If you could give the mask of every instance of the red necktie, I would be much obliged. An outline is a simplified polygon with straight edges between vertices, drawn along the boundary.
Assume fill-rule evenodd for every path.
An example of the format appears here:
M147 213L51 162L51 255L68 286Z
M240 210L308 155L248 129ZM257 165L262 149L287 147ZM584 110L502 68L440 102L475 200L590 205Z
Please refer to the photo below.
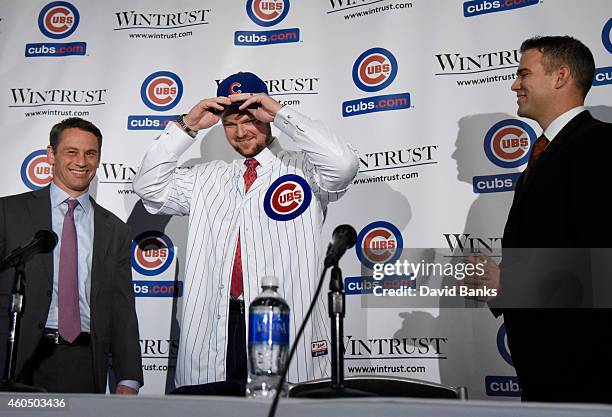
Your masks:
M550 142L546 137L542 134L536 141L533 147L532 152L529 158L527 166L525 170L525 177L527 177L530 171L534 167L535 163Z
M59 333L67 342L72 342L78 337L81 331L78 285L78 250L77 235L74 220L74 212L75 208L78 204L78 200L67 199L68 209L64 219L61 240L60 256L58 274L58 327Z
M230 294L233 299L238 299L243 292L243 276L241 254L240 231L239 231L231 279ZM245 160L244 164L245 164L247 168L243 176L245 184L245 193L247 192L255 181L257 177L256 168L259 164L258 160L251 158Z

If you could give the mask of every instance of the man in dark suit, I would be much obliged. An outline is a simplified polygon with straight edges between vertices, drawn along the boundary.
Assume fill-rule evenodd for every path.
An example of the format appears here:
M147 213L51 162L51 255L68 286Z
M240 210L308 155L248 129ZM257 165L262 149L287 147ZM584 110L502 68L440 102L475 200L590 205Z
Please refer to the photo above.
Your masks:
M535 120L543 128L543 134L535 143L526 169L518 180L503 236L503 259L500 270L490 257L483 255L479 261L487 263L484 277L471 277L465 281L471 286L497 288L500 296L488 302L495 316L503 314L511 355L522 389L522 400L531 401L612 402L609 380L612 375L609 328L612 323L610 305L610 274L596 272L597 254L606 253L604 248L609 247L608 239L612 238L612 207L607 196L611 177L608 168L612 151L612 125L595 119L583 105L593 80L595 67L592 53L579 40L566 36L528 38L521 46L522 57L512 89L517 95L518 115Z
M25 243L40 229L53 230L60 239L53 253L35 256L25 267L26 280L25 305L21 326L15 374L18 381L43 388L50 392L79 392L102 393L106 392L109 355L118 381L116 393L136 394L143 382L138 329L131 276L131 235L128 227L114 215L97 204L89 195L89 186L99 166L102 136L98 128L91 123L79 118L69 118L52 127L47 154L53 169L53 180L48 188L0 199L0 257L4 258L13 249ZM5 271L0 277L3 299L1 331L8 329L7 304L13 272ZM5 338L1 339L3 351Z

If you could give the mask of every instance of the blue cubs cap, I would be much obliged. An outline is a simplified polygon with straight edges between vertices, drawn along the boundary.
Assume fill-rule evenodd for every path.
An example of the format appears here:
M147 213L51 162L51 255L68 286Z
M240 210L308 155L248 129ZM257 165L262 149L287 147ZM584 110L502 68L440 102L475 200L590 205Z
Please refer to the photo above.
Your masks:
M266 84L256 75L250 72L238 72L238 73L230 75L223 80L219 85L217 89L217 96L229 96L234 94L249 93L257 94L262 93L268 94L268 90ZM231 107L239 107L244 101L232 103Z

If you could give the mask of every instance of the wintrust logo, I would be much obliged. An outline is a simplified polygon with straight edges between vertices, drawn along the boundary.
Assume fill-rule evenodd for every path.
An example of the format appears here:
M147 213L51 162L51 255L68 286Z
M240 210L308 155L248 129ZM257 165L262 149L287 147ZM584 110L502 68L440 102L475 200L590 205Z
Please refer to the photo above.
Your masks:
M120 33L127 34L127 38L133 40L170 39L176 39L194 36L194 30L201 28L210 23L211 9L197 8L199 9L173 11L127 10L115 12L116 21L116 25L113 31ZM182 28L188 28L188 30L179 30Z
M275 97L281 105L297 106L302 104L302 96L319 95L319 77L300 75L281 77L264 80L269 92L269 95ZM216 87L222 82L222 79L215 79Z
M25 113L25 117L54 116L70 117L74 116L83 117L90 117L90 111L85 109L96 106L105 105L108 93L108 89L100 88L52 88L43 90L30 87L16 87L10 89L9 93L10 101L9 108L23 108L29 110Z
M55 40L67 38L75 32L80 22L80 15L78 10L75 6L68 2L62 1L57 1L48 4L41 9L38 16L38 27L42 34L47 37ZM79 55L86 55L86 42L57 43L32 43L26 44L25 51L25 57L45 57Z
M434 55L436 63L439 69L434 75L443 80L451 80L455 82L457 86L479 86L499 82L506 82L514 80L516 77L515 68L519 66L520 56L518 49L509 49L505 50L498 50L474 53L452 52L445 51Z

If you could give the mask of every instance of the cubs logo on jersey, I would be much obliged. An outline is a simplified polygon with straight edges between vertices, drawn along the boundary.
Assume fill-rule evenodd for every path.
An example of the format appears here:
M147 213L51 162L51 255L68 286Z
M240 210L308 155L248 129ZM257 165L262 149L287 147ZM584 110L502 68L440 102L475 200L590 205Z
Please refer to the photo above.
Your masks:
M307 209L311 202L312 198L312 191L309 185L305 179L295 174L288 174L280 177L271 184L264 198L264 210L269 217L277 221L288 221L297 218Z

